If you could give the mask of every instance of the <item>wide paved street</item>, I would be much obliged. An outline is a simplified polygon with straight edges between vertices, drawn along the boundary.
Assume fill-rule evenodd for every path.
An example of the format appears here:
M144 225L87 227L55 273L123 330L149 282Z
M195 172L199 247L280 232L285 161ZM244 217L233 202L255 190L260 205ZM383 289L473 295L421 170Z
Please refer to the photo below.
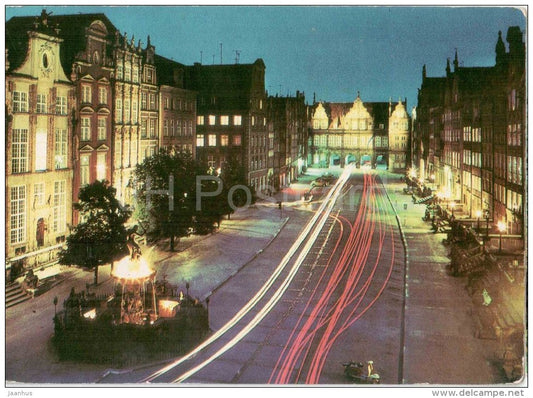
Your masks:
M469 315L469 300L462 281L446 274L446 249L441 243L443 235L429 233L429 225L421 221L425 206L412 204L410 196L403 194L399 176L382 171L356 171L333 187L317 191L316 200L309 204L295 201L286 205L281 213L268 206L251 209L245 218L236 217L230 227L239 231L238 221L253 221L259 214L269 220L268 232L247 255L241 253L234 267L223 272L202 267L202 277L195 279L192 267L184 268L185 276L172 275L172 259L160 263L158 271L177 283L193 279L196 296L210 299L209 314L212 337L196 353L172 361L127 369L108 369L103 366L54 363L47 372L45 359L51 357L46 342L50 335L51 299L57 290L8 310L8 331L21 321L10 314L21 314L46 332L40 334L42 344L24 352L19 338L12 337L7 343L7 351L15 361L8 363L8 379L24 382L98 383L109 384L148 382L155 383L234 384L347 384L341 363L350 360L362 361L373 360L384 384L491 384L500 381L492 369L485 342L474 338L472 321ZM194 258L198 267L201 261L193 254L215 242L227 246L231 239L222 233L201 241L178 255L184 258ZM291 192L296 200L309 186L305 184L294 184ZM229 256L239 249L224 251L221 263L231 263ZM252 232L245 227L243 234L233 236L241 243ZM70 281L54 289L68 290ZM31 362L36 355L42 355L36 366Z

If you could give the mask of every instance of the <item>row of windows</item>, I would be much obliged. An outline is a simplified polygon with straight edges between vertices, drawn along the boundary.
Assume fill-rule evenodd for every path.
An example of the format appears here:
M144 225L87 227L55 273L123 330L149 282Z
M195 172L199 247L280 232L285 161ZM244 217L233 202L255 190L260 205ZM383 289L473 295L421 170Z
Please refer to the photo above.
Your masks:
M507 156L507 181L517 184L522 185L522 158L514 156Z
M176 119L178 120L170 119L165 119L163 122L163 135L166 136L171 136L171 137L175 136L182 137L180 136L192 137L193 133L193 120L184 120Z
M522 137L521 124L519 123L517 124L509 124L507 127L507 144L511 146L518 146L522 145Z
M142 92L141 95L141 109L144 110L157 110L157 106L156 95L155 93L150 93Z
M29 172L29 152L28 129L14 129L12 132L11 162L12 174ZM64 129L56 129L54 143L54 169L63 169L67 167L67 150L68 142L67 131ZM47 169L48 137L48 132L45 130L39 130L36 132L35 145L35 171L43 171Z
M481 153L477 152L473 152L470 150L463 150L463 162L465 165L469 165L474 166L480 168L482 167L482 157Z
M217 146L217 134L207 134L207 146L213 147ZM197 134L196 139L196 147L202 147L206 146L205 138L206 138L204 134ZM230 136L226 134L223 134L219 136L220 138L220 146L224 147L229 146ZM231 136L232 142L232 146L240 146L242 143L240 134L236 134Z
M166 97L163 97L163 108L166 110L177 110L194 111L195 109L195 101L189 100L183 99L185 100L168 97L164 96Z
M119 80L123 80L135 83L139 82L139 69L137 66L133 66L133 68L128 64L124 65L120 64L118 65L117 66L117 79Z
M81 124L81 141L92 141L91 118L89 117L82 117L80 122ZM99 141L103 141L107 139L107 117L98 117L97 123L97 138Z
M463 140L466 142L481 142L482 135L481 132L481 127L473 128L470 126L466 126L464 127L463 128Z
M226 126L230 125L230 115L222 115L218 116L212 115L205 116L200 114L197 118L197 125L210 125L212 126L217 125L217 120L219 125ZM237 126L242 126L242 115L234 115L231 117L232 125Z
M92 86L88 85L82 85L82 103L93 103L92 94ZM107 105L108 101L108 91L107 87L99 87L98 90L98 104L103 105Z
M130 122L134 124L138 123L138 112L137 101L131 101L131 104L129 99L124 99L124 107L121 105L123 104L122 99L116 99L115 106L115 121L119 123L123 121L127 123Z
M156 132L156 119L145 119L141 121L141 138L155 138L157 137Z
M445 157L445 163L454 167L455 168L459 169L461 164L460 160L460 156L459 152L451 151L446 151L445 154L444 159Z
M83 186L87 185L91 182L90 177L90 154L80 155L80 185ZM96 180L102 180L106 179L106 168L107 154L104 152L97 153L96 176Z
M19 244L26 241L26 229L27 207L26 202L27 196L25 184L20 186L14 186L10 188L10 218L9 222L10 230L10 244ZM54 190L52 206L53 213L52 232L59 233L66 231L66 181L54 181ZM34 184L34 203L40 205L44 205L45 195L45 184L42 182Z
M19 91L15 91L13 94L13 113L28 112L29 108L29 101L27 92ZM50 109L50 113L54 113L58 115L67 115L67 96L57 96L56 98L55 109ZM37 94L36 104L35 109L36 113L44 114L49 112L49 105L47 101L47 94Z
M388 147L390 138L381 136L374 136L374 143L371 142L372 138L368 136L348 135L343 136L339 135L327 135L321 134L314 136L314 146L319 146L324 147L328 146L335 147L340 147L342 146L355 148L360 147L365 148L373 145L376 147ZM408 138L402 136L401 140L404 141ZM406 146L406 142L401 145L404 149ZM396 141L401 138L396 137Z

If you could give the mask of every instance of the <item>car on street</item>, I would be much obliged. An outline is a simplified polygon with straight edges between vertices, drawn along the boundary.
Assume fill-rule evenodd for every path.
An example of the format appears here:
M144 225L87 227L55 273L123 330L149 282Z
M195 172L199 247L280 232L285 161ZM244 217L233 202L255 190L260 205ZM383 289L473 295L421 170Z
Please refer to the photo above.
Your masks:
M328 185L327 181L323 178L321 177L319 177L312 181L311 186L314 187L323 187Z
M334 182L337 178L337 177L330 173L325 173L320 177L324 180L325 180L328 185Z

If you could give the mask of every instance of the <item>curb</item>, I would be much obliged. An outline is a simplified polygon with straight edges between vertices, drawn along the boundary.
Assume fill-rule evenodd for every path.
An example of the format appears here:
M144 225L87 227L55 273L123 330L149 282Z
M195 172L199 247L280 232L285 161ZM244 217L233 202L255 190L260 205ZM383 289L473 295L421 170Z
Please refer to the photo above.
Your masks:
M253 261L256 258L266 249L270 246L289 221L290 217L286 217L282 224L265 246L265 247L259 250L255 253L244 263L236 270L211 291L206 294L200 301L205 302L205 300L218 290L225 284L234 276ZM104 372L103 375L98 378L94 383L99 383L104 380L108 376L114 374L125 374L130 373L137 370L141 370L152 366L156 366L162 364L166 364L174 359L168 359L166 360L162 360L147 364L143 364L136 367L125 369L109 369Z
M263 248L257 251L244 263L234 271L230 275L211 291L202 297L200 301L204 301L208 298L218 290L224 285L233 277L254 260L266 249L267 249L278 236L279 234L286 225L290 219L290 217L286 217L282 224L272 237Z
M398 378L399 384L404 384L404 366L405 344L405 318L407 303L407 296L408 292L407 283L407 278L409 267L409 262L408 247L404 231L402 227L400 218L394 205L390 197L387 189L383 183L383 181L380 181L385 189L386 195L393 209L400 233L402 244L404 248L404 260L405 264L404 281L404 290L401 323L400 350L399 361Z

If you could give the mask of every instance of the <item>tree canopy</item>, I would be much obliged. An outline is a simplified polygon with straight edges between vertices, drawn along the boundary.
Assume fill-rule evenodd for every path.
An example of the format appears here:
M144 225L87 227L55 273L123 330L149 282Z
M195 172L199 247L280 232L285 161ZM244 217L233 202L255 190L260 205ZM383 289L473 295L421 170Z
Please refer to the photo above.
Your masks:
M122 206L116 198L116 189L104 181L95 181L94 183L84 186L79 193L79 202L73 205L74 209L80 212L81 221L74 229L73 233L67 237L67 247L59 253L59 264L77 265L95 270L95 285L98 279L98 266L104 264L111 263L128 253L126 244L128 231L125 225L131 215L131 209Z

